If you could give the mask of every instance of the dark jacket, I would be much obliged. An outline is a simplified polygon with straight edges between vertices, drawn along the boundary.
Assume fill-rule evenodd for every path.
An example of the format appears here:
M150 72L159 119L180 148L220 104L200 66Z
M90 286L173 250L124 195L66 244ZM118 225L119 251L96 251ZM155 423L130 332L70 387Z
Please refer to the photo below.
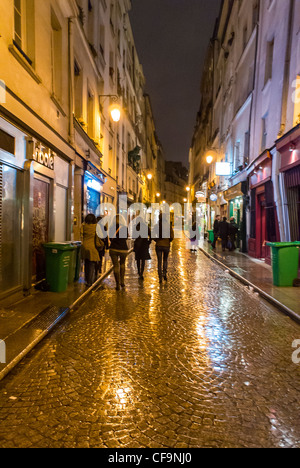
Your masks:
M239 230L237 224L236 225L235 221L230 221L229 228L229 235L231 238L235 238L235 237Z
M143 226L140 224L138 231L139 232L146 232L147 229L148 231L148 237L146 238L141 237L141 236L136 238L134 243L134 247L135 257L137 261L140 260L151 260L151 258L149 250L150 245L152 241L151 238L151 233L150 229L146 223L143 223Z
M219 220L215 220L213 228L213 232L216 234L220 233L219 232L219 226L220 222Z
M222 239L226 239L229 235L229 223L227 221L223 221L219 223L219 234Z
M110 244L110 250L129 251L127 243L128 237L128 228L125 226L121 226L121 227L117 225L115 231L112 227L109 232Z
M170 226L169 226L160 221L155 227L154 229L155 235L156 235L154 239L156 243L156 248L161 248L161 247L170 249L171 243L173 242L174 238L174 231L171 223ZM169 236L164 236L164 231L165 229L168 233L168 227L169 229Z

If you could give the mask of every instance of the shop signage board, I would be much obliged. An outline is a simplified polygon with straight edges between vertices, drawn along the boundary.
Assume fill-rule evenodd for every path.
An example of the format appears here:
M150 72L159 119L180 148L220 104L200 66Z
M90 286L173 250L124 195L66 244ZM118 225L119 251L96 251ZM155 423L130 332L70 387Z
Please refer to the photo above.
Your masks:
M49 149L47 149L41 146L37 146L33 154L33 160L39 164L51 170L54 170L54 153Z

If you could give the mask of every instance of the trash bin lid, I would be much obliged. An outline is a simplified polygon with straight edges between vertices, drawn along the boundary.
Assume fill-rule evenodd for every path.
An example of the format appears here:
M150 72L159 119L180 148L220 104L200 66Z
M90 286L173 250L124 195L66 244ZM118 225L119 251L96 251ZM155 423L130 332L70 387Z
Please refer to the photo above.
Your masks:
M45 244L42 246L46 249L52 249L64 251L70 250L74 250L76 247L70 243L68 242L51 242L46 244Z
M266 245L270 247L280 248L291 247L300 247L300 241L295 241L297 242L267 242Z

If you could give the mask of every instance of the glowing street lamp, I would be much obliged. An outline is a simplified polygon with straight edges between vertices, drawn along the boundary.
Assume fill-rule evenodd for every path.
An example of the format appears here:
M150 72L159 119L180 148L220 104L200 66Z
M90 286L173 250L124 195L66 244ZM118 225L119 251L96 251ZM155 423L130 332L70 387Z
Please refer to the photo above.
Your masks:
M120 121L121 115L121 111L119 107L117 106L113 106L110 111L111 116L113 121L117 123L118 122Z
M161 197L161 194L160 193L156 193L156 197L159 198Z
M186 189L187 192L191 192L189 191L191 190L189 186L187 186Z
M150 173L147 174L147 178L150 182L151 181L153 177L154 176Z
M206 159L207 163L210 164L213 162L213 156L209 155L208 155Z

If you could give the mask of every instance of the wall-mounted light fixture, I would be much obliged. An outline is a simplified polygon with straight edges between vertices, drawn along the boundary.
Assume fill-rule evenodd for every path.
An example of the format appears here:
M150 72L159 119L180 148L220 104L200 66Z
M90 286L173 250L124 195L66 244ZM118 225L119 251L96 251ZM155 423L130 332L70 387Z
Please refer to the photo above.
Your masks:
M119 122L121 117L121 108L118 103L120 99L119 96L115 95L100 95L99 97L101 101L101 98L110 98L112 102L112 103L109 108L109 110L111 117L114 122Z

